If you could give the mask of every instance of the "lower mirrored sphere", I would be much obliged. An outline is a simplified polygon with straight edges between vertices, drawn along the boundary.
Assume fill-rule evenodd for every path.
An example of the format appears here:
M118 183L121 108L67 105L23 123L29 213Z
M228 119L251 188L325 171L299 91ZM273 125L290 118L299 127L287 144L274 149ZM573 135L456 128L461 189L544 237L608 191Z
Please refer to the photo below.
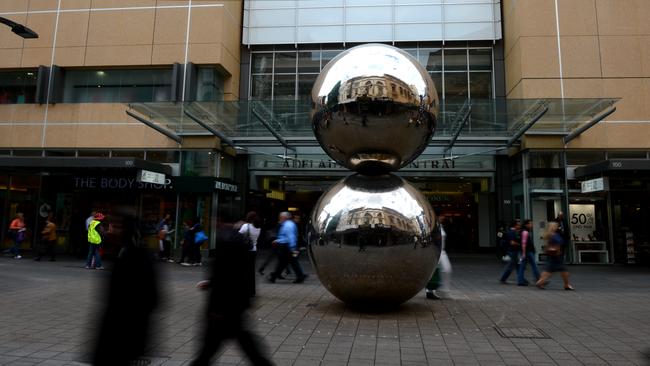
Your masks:
M309 251L313 266L321 282L334 296L351 305L367 307L386 307L398 305L408 300L422 290L432 274L438 261L441 248L435 234L437 230L434 212L424 196L413 186L395 175L367 176L355 174L338 182L321 197L312 213L309 228Z

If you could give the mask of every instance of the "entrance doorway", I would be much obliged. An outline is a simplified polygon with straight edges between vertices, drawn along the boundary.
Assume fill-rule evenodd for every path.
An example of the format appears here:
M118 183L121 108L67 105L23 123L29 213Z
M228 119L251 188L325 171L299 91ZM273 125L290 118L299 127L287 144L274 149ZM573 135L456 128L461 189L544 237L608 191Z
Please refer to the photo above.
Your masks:
M489 178L465 178L419 177L408 176L403 177L420 190L425 196L433 207L439 209L447 218L445 229L447 233L447 249L451 252L477 252L493 246L494 229L496 224L494 212L493 195L489 191ZM321 195L339 180L341 176L273 176L261 175L254 177L257 190L249 190L247 205L249 209L257 211L264 217L267 228L272 228L280 212L287 211L302 217L304 223L308 222L312 210Z

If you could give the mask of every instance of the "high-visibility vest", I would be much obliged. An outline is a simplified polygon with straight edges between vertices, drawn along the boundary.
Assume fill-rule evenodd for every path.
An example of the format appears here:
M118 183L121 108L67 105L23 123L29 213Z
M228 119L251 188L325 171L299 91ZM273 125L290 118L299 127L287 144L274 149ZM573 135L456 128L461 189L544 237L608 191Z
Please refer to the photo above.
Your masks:
M93 220L90 224L88 230L88 241L89 243L98 245L101 244L102 239L96 228L100 223L101 222L97 220Z

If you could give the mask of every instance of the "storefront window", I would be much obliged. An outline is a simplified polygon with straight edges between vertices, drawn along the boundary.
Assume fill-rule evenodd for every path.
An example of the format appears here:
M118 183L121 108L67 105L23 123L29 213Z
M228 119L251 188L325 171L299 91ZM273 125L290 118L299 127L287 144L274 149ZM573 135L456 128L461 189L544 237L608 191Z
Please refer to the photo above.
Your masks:
M216 152L203 150L196 151L182 151L182 171L184 176L216 176L217 159L218 155Z
M133 158L144 159L144 151L138 150L113 150L111 154L112 157L126 157Z
M0 104L15 104L34 103L36 95L37 71L33 70L24 70L22 71L0 72Z
M45 152L45 156L62 157L75 157L76 155L76 150L46 150Z
M81 157L109 157L110 155L108 150L79 150L78 152L78 156Z
M222 74L218 70L213 67L199 67L197 77L197 101L222 101L224 94L224 79Z
M162 150L164 151L146 151L146 160L161 163L178 163L179 159L180 151Z
M219 177L224 178L234 178L234 158L226 154L221 154L220 160L220 172Z
M567 151L566 155L567 157L567 165L575 165L573 166L582 165L587 165L593 163L599 162L605 160L605 153L602 151Z
M172 69L134 69L130 70L118 69L94 70L65 70L63 99L64 103L108 103L131 102L158 102L171 101Z

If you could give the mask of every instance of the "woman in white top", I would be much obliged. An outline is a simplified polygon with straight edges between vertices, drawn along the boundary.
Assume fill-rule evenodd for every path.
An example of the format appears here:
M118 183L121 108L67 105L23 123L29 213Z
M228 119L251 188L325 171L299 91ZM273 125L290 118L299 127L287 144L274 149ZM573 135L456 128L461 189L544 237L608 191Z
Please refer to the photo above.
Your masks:
M249 257L247 265L248 266L247 275L251 291L250 297L255 296L255 275L257 247L257 242L261 232L261 221L256 212L252 211L246 215L246 223L241 226L239 233L248 239L250 246Z
M437 267L432 277L426 285L426 297L429 299L439 299L442 297L448 297L448 292L450 288L450 284L452 269L451 264L445 249L447 235L444 229L443 223L445 222L445 216L437 209L435 210L438 222L441 248L441 253Z

